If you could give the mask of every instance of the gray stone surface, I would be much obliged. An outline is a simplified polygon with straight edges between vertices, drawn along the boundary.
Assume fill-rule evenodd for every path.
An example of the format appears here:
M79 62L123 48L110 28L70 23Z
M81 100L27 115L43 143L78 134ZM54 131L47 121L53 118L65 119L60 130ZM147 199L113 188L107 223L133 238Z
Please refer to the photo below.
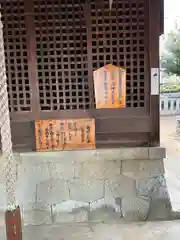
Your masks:
M97 162L93 160L91 161L86 162L79 164L80 165L76 167L75 175L75 178L85 179L89 180L94 179L113 179L116 177L120 175L121 169L121 161L115 161L117 160L111 161L97 161Z
M167 221L165 222L160 221L156 222L152 222L130 223L125 223L95 224L88 224L90 223L82 224L58 224L51 226L52 225L40 226L28 226L24 228L23 235L23 240L76 240L137 240L177 240L180 234L180 230L179 225L180 225L180 221ZM1 226L0 231L0 240L6 240L5 232L5 228Z
M172 208L171 204L170 199L166 198L156 198L151 200L150 207L148 215L148 220L164 220L171 219L173 217L172 212Z
M144 160L148 159L149 153L149 149L147 148L132 148L128 149L128 151L120 149L119 152L120 150L119 158L122 160L129 160L127 159L132 160L130 159L135 160L142 160L146 159Z
M74 201L75 200L71 200L56 204L52 206L52 218L54 223L64 223L75 222L87 222L88 220L89 203Z
M92 150L68 151L46 152L40 152L38 153L34 152L26 153L20 153L20 154L22 161L29 161L39 163L53 162L54 160L59 161L67 160L69 159L74 160L80 162L91 161L93 158L95 161L102 160L106 160L110 161L119 160L128 160L126 159L133 160L146 160L150 158L153 159L161 159L165 157L165 149L160 147L154 148L140 147L142 148L131 148L109 149L100 149Z
M114 180L109 179L105 181L105 197L115 197L113 198L119 197L123 197L127 196L132 197L130 196L135 196L136 192L136 185L135 180L132 179L125 176L120 175L120 176Z
M115 198L108 196L108 198L103 198L98 200L91 203L90 204L90 211L93 211L101 208L105 206L108 206L114 209L115 211L120 213L121 211L121 198Z
M137 180L136 183L137 191L138 195L143 196L151 196L151 198L168 198L169 196L169 195L168 191L167 186L164 175L160 175L157 177L149 178Z
M140 179L153 177L158 176L164 174L164 166L163 159L157 160L153 159L155 160L135 160L137 161L131 160L126 160L122 161L122 174L131 178L136 179Z
M90 180L93 179L105 179L106 171L106 166L105 161L97 161L99 162L92 161L88 161L90 162L85 162L81 164L80 165L77 170L75 176L77 178ZM119 175L120 173L120 167L119 169Z
M22 208L22 206L26 207L28 204L33 203L36 201L37 195L37 186L36 182L32 181L28 176L26 178L24 175L24 178L18 179L16 193L18 202Z
M49 153L37 153L21 154L18 156L17 193L17 198L23 212L23 217L25 224L41 224L87 222L103 222L125 220L144 220L148 218L153 218L154 213L151 208L161 198L163 202L169 199L166 184L164 177L164 165L161 159L148 159L150 152L149 148L132 148L128 149L118 149L75 151L65 151ZM156 151L158 158L162 155L162 151L155 148L151 152L151 158L156 156ZM169 208L164 215L169 216ZM163 216L160 210L159 215Z
M31 164L35 164L39 163L39 164L51 162L55 161L59 161L63 159L64 158L68 159L68 155L69 156L71 155L66 151L58 151L56 152L32 152L26 153L28 152L22 153L20 153L22 163L25 164L27 163L25 162L31 162Z
M90 222L103 222L119 220L122 216L121 209L121 199L120 199L108 197L109 198L104 198L100 199L97 201L90 203L90 207L89 218L88 218Z
M22 220L24 225L29 225L27 224L34 225L39 225L48 224L52 224L51 209L51 207L47 205L40 203L32 203L27 205L26 206L26 207L21 209L22 211Z
M156 147L152 147L150 148L149 149L149 159L153 159L151 160L156 159L162 159L166 158L166 149L163 147L158 147L160 148Z
M149 208L150 204L150 200L149 198L131 197L132 198L125 197L127 198L122 198L122 213L123 217L125 220L138 221L146 220L148 216Z
M91 222L108 222L119 221L121 218L122 217L120 212L116 212L116 209L111 206L105 205L104 205L99 208L95 209L91 211L90 210L88 217L89 215L88 221Z
M31 162L27 162L26 160L25 164L21 165L21 168L19 169L20 173L20 176L18 177L24 178L22 179L27 178L32 182L32 181L36 183L48 180L50 179L50 175L49 166L47 163L41 164L35 163L37 164L31 164Z
M142 179L137 181L137 192L139 196L143 196L150 197L151 201L150 202L150 206L148 214L148 219L151 220L162 220L171 219L172 215L172 208L170 200L170 198L165 178L163 175L160 176L148 179Z
M120 160L131 159L147 159L149 155L149 153L148 148L128 148L128 152L126 148L122 148L120 149L111 149L95 150L94 153L95 156L100 159L108 160L112 160L112 161L120 159Z
M71 159L64 159L60 161L54 161L48 164L51 178L57 179L70 180L74 178L75 176L75 168L77 164Z
M55 204L62 201L70 200L69 192L68 183L66 180L56 179L49 179L51 180L44 181L38 184L37 189L37 200L38 202L42 202L48 204Z
M102 180L90 180L76 179L74 180L69 182L70 195L71 199L79 201L87 202L91 202L95 201L104 197L104 181Z

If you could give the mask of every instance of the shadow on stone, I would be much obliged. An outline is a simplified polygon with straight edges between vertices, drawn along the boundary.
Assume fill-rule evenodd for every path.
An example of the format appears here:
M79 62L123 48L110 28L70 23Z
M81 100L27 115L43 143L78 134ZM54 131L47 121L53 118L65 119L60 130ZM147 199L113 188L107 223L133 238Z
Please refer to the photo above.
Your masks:
M89 211L89 216L88 220L91 222L101 222L103 223L108 222L117 221L121 219L121 214L120 212L116 212L115 208L114 208L111 206L104 205L104 206L99 207L101 208L93 209L90 213Z

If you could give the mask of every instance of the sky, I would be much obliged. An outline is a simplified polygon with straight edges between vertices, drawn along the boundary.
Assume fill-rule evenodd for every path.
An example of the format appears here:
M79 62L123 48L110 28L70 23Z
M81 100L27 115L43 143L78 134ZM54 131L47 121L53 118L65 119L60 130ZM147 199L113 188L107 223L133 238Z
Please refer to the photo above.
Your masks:
M174 27L174 23L177 19L178 20L180 21L180 0L164 0L165 7L165 11L164 16L165 14L165 33L169 32Z
M164 15L165 19L164 20L164 24L165 36L167 36L168 32L169 32L174 28L176 20L180 22L180 0L164 0ZM164 42L161 38L160 45L160 52L162 53L164 50Z

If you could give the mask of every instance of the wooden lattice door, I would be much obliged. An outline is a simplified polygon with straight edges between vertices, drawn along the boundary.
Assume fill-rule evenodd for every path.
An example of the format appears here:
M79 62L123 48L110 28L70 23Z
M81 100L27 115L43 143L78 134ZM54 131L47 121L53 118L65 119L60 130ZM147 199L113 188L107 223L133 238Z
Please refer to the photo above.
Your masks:
M144 0L134 0L130 1L120 0L114 0L112 6L112 10L109 12L109 1L106 0L100 5L101 9L98 9L95 3L91 3L92 35L92 57L93 71L103 66L108 63L111 63L118 66L124 67L126 71L126 79L127 83L126 88L127 88L126 95L127 95L126 102L126 107L147 107L147 101L148 83L147 64L146 45L147 41L146 22L146 4Z
M84 0L57 0L49 1L35 0L30 4L31 8L29 10L32 15L32 24L26 24L27 6L27 1L19 0L8 0L2 2L4 30L6 62L8 79L9 103L11 112L18 112L31 111L31 87L35 86L29 82L35 79L30 79L29 72L36 71L37 80L37 92L39 96L37 101L40 106L39 111L55 111L69 109L88 109L93 107L92 101L93 93L93 86L92 71L97 69L109 63L126 68L127 92L126 107L147 107L148 98L147 61L147 55L145 54L147 42L146 33L146 4L144 0L134 0L130 1L122 0L114 0L112 6L112 11L109 10L109 0L102 1L100 5L92 1L86 9ZM28 64L28 60L29 44L27 44L29 31L31 26L35 45L35 56L36 64L33 65L34 69Z
M80 0L70 1L50 1L43 4L44 1L36 1L34 3L34 15L35 23L36 43L37 57L38 79L40 99L39 97L41 111L49 110L53 111L69 109L88 109L90 104L88 79L87 34L83 5Z
M2 10L2 19L4 30L4 42L5 46L6 66L7 81L8 85L9 101L9 106L10 112L31 112L31 91L29 78L28 65L28 50L27 45L26 30L24 8L24 0L7 0L5 1L0 1Z
M5 48L9 101L12 120L23 122L31 135L34 142L34 120L53 119L96 118L96 139L107 139L107 143L111 141L120 144L119 142L139 139L140 144L148 142L149 134L151 130L150 125L151 114L150 101L150 77L149 54L149 1L141 0L114 0L110 11L108 0L99 1L71 0L0 0L4 27ZM126 69L126 109L96 109L94 95L93 72L106 64L112 64ZM119 120L124 124L123 130L119 124ZM106 121L111 116L111 121ZM114 129L116 124L116 132Z

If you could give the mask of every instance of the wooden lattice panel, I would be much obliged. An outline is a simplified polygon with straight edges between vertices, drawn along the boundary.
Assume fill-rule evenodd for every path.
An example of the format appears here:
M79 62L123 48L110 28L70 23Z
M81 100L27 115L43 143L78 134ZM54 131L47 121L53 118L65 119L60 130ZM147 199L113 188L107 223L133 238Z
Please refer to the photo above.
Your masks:
M27 43L26 40L25 18L24 11L24 0L8 0L4 1L2 0L0 1L2 12L2 18L4 34L5 53L6 59L6 67L8 88L9 106L10 112L29 111L31 110L31 98L28 71Z
M146 83L147 79L147 72L145 73L146 62L145 55L145 17L145 9L146 1L142 0L113 0L112 9L113 10L109 11L109 0L102 1L98 4L92 1L91 7L92 27L92 54L93 70L96 70L105 65L110 63L115 65L124 67L126 70L126 107L145 107L145 94L148 94L148 88Z
M27 30L25 24L25 18L29 13L24 14L24 0L0 0L2 7L2 12L4 27L5 49L10 112L23 111L31 111L31 92L29 83L28 64L28 54L33 49L27 49L26 32L29 28L35 26L35 36L32 37L36 43L36 52L33 53L37 60L37 69L29 69L37 74L40 107L42 111L47 110L56 111L66 109L87 109L92 107L93 89L93 79L92 72L109 63L118 66L122 66L126 71L126 107L146 107L148 102L149 90L146 55L147 49L146 35L145 30L149 28L146 22L146 0L113 0L112 11L109 10L109 0L104 0L100 1L94 0L89 1L89 14L85 9L85 0L52 0L48 1L40 0L32 0L34 8L33 18L34 22L29 24Z
M87 31L84 14L83 5L80 0L56 0L48 1L34 0L35 26L36 36L37 56L38 78L41 110L51 110L74 109L84 109L89 108L90 101L89 96L88 74L87 53Z
M80 149L95 148L95 123L94 119L77 119L73 120L45 120L37 121L35 122L36 142L36 147L37 151L44 151L59 150L76 149Z

